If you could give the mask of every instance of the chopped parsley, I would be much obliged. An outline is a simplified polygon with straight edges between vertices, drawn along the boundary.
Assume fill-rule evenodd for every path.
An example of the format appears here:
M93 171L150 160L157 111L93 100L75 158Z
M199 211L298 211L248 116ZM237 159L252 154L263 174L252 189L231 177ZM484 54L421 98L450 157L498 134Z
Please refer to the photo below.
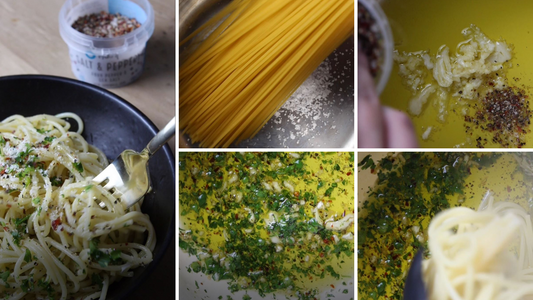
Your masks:
M26 249L24 259L24 261L28 263L32 260L32 256L30 251L28 250L30 249Z
M27 226L27 222L30 216L31 215L28 215L23 218L15 218L13 221L13 225L14 223L15 227L18 231L22 231L24 232Z
M33 290L33 285L30 286L30 279L24 279L21 284L20 286L23 292L27 293L28 292L32 290Z
M47 292L48 298L48 299L53 300L55 299L56 293L56 292L51 285L49 281L45 281L42 277L37 284L37 286L41 288L45 291Z
M349 261L354 258L354 242L340 237L353 234L353 227L336 231L326 229L326 220L335 213L334 221L354 212L354 174L353 153L301 153L270 152L266 153L189 153L179 156L179 186L180 216L189 227L179 229L179 247L191 255L197 256L198 260L186 267L187 272L203 273L216 281L227 280L229 292L253 289L262 297L285 289L299 299L313 299L319 294L317 289L304 288L303 281L314 281L324 277L335 280L352 272ZM219 263L222 256L226 264ZM318 218L313 211L317 207ZM250 296L244 293L243 300ZM342 264L348 268L340 268Z
M0 274L0 279L2 279L5 284L5 285L8 289L10 287L8 283L8 278L9 280L10 274L11 274L9 270L7 270L1 273Z
M61 186L63 182L61 179L62 178L57 177L54 177L50 178L50 179L52 186Z
M20 242L22 238L22 236L19 231L15 230L13 230L10 232L13 238L14 242L17 246L20 246Z
M84 171L83 166L81 162L73 162L72 165L74 169L81 173Z
M377 183L368 190L368 198L358 210L358 293L361 299L403 299L404 272L408 267L408 260L412 258L420 246L427 248L427 234L424 224L436 214L450 206L448 199L455 195L464 195L465 180L470 174L470 168L493 164L501 155L486 154L479 158L477 154L452 152L450 153L401 153L386 156L376 164L369 154L357 164L362 170L368 169L377 176ZM414 232L414 226L420 228Z
M89 253L93 261L97 262L101 267L106 267L110 264L118 264L122 262L121 255L121 250L113 250L109 253L106 253L98 249L99 239L92 239L89 244L90 244L90 251Z
M92 283L98 285L101 290L103 287L103 281L102 277L98 274L97 273L93 273L91 276L91 279Z
M19 152L15 160L18 164L24 164L28 159L31 152L33 152L33 149L32 149L30 144L28 143L24 145L26 145L26 149L23 151Z
M50 145L55 138L56 137L45 137L42 143L42 144L46 146L46 145Z

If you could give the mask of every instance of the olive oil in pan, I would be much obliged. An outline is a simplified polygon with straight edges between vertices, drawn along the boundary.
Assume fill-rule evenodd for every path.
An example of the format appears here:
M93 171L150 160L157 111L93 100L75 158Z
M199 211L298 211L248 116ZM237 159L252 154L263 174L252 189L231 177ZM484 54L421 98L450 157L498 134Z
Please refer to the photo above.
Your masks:
M228 279L230 292L245 289L258 291L259 295L266 295L272 292L304 299L327 289L339 293L348 293L348 283L352 282L353 291L354 253L354 153L189 153L180 158L180 247L200 259L188 267L193 272L202 272L214 280Z
M533 11L533 1L516 1L480 0L466 1L454 0L448 1L394 0L386 0L380 2L390 22L394 37L396 50L411 52L429 49L431 54L436 54L440 46L445 44L449 47L451 52L455 52L456 45L463 40L461 31L473 24L480 28L482 32L492 40L497 41L501 38L513 47L512 67L507 74L508 84L520 87L525 86L527 95L532 96L529 87L533 86L533 56L529 55L533 48L533 20L529 17ZM427 140L419 139L422 147L450 147L463 144L470 135L465 132L464 118L459 111L450 111L444 124L438 121L438 113L437 108L432 106L430 100L425 106L425 110L420 116L412 117L419 138L429 126L434 128ZM402 80L398 74L398 67L395 63L388 84L381 96L381 101L385 104L406 111L412 95L402 84ZM491 135L477 130L473 134L487 139L486 147L498 147L497 143L491 142ZM533 147L533 136L530 132L526 137L526 147ZM449 101L457 101L450 97ZM515 82L514 78L520 79Z
M359 204L358 217L358 283L359 299L376 299L387 296L391 299L401 299L406 272L419 246L424 246L428 239L427 228L433 215L446 207L463 206L477 209L486 192L490 190L494 195L496 201L514 201L529 210L528 200L532 195L532 187L531 178L524 175L512 154L470 153L431 153L413 154L402 153L386 156L381 162L380 167L370 165L368 158L365 165L374 169L374 174L363 173L364 179L358 179L360 184L358 199L365 199ZM381 178L381 185L374 184L368 190L368 179L371 175L376 179ZM374 164L379 161L383 153L372 153L370 157L376 157ZM406 184L401 183L402 178L409 178ZM443 191L447 192L443 198L438 195ZM429 191L425 186L431 181ZM359 162L364 158L360 155ZM369 191L377 193L372 195Z

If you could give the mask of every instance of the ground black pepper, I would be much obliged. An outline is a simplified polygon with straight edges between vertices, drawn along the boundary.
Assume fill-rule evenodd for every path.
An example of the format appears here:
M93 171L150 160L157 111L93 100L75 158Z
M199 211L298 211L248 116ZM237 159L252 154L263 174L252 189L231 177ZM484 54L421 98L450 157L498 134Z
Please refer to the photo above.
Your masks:
M529 126L532 112L529 106L529 101L525 91L517 87L505 87L504 89L491 91L482 99L480 105L475 105L476 111L474 116L465 116L465 122L470 123L474 123L474 127L492 133L492 141L504 147L516 147L520 148L525 145L524 138L525 134L530 132ZM476 146L481 148L487 143L487 139L482 139L478 137L476 140ZM465 124L466 132L472 134L472 127Z
M82 33L95 37L110 38L127 34L140 27L141 25L135 18L131 18L124 16L119 13L115 14L110 14L102 10L99 14L92 14L79 17L72 25L74 29Z
M380 67L378 62L380 55L380 40L382 39L377 27L374 19L367 10L364 6L358 3L358 40L361 51L365 54L369 61L370 71L371 75L375 78L380 71Z

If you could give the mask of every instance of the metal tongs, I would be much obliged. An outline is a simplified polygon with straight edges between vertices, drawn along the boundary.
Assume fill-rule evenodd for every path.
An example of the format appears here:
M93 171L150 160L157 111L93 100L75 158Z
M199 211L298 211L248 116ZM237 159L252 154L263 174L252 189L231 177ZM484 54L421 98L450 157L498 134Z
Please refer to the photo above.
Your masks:
M423 276L422 267L423 254L424 250L421 246L411 263L411 266L408 272L404 288L404 299L415 300L427 300L425 285L422 276Z

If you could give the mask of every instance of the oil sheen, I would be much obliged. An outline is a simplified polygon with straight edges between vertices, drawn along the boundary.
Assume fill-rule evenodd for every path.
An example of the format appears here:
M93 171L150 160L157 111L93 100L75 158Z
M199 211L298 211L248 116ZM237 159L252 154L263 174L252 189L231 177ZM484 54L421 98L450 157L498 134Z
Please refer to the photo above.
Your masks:
M312 299L324 288L334 289L342 294L349 291L341 286L354 276L354 153L340 153L192 153L180 154L180 207L180 248L197 257L197 261L184 269L188 272L204 272L212 281L227 280L229 290L233 292L252 289L264 296L272 292L301 299Z
M463 1L457 0L443 1L399 0L386 0L380 2L389 20L393 33L396 50L410 52L425 50L430 50L430 54L435 54L441 45L448 45L451 51L455 51L455 46L464 39L460 32L474 23L490 39L496 41L501 38L513 47L512 67L507 74L508 84L521 87L525 86L527 95L532 96L530 89L533 84L531 80L533 76L533 56L529 55L533 47L533 21L528 13L533 10L533 1L515 1L481 0ZM464 126L464 117L458 112L450 111L445 123L439 123L437 108L433 107L429 100L424 111L420 116L411 116L414 123L417 134L421 146L434 148L460 146L473 146L464 144L467 138ZM412 95L402 84L398 71L398 67L394 65L389 81L380 99L383 103L406 112ZM491 136L476 129L472 134L489 140L485 147L498 147L499 144L491 142ZM426 141L420 138L428 126L435 128ZM525 139L526 147L533 147L533 138L531 132ZM519 82L512 79L519 78ZM454 101L450 96L450 101Z
M359 299L402 299L404 280L412 258L420 245L427 247L427 229L432 215L438 211L408 215L406 211L413 208L413 202L405 199L394 200L395 206L400 209L395 210L385 198L393 194L389 189L394 183L388 182L370 184L373 178L377 179L377 174L381 167L376 167L374 174L360 170L358 196L360 200L358 214L358 285ZM454 154L452 160L446 161L452 156L448 156L443 160L430 153L424 153L418 162L429 162L428 170L435 169L431 176L439 176L444 184L439 188L449 188L452 192L445 197L450 207L461 206L477 209L486 192L490 190L493 194L496 201L510 201L520 204L529 211L530 204L527 200L532 198L532 186L531 179L524 175L521 168L517 164L512 154L507 153L490 158L492 154L480 153ZM369 212L362 208L365 202L374 203L374 208L380 210L391 218L387 223L395 228L381 234L375 224L381 225L383 217L376 221L369 219ZM428 208L435 207L429 199L438 191L422 188L417 197L421 197ZM446 174L457 174L456 171L464 172L461 181L447 177ZM393 168L393 171L398 173L398 177L407 176L406 169L401 170ZM372 155L376 163L383 157L383 152ZM414 243L417 236L422 236L421 242ZM381 191L376 195L369 195L371 191ZM463 162L467 159L469 163L456 163L458 159ZM424 180L415 184L426 185ZM375 239L369 239L368 235L374 235ZM362 240L363 235L367 236L366 241ZM450 186L460 182L460 186ZM387 160L395 156L388 155ZM426 179L431 174L425 173ZM489 158L483 162L482 157ZM423 157L430 158L425 161ZM418 234L414 231L416 226Z

